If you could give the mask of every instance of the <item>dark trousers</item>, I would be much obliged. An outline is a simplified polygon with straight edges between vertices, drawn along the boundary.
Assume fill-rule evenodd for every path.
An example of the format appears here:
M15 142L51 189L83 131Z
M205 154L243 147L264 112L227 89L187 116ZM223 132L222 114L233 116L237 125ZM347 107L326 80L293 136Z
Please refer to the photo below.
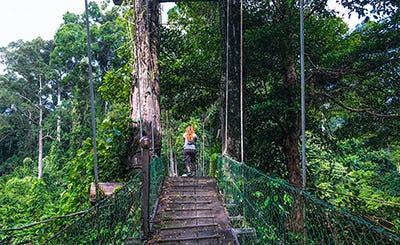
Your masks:
M196 159L196 151L194 150L184 150L184 158L185 168L190 167L191 172L192 171L196 171L196 163L195 165Z

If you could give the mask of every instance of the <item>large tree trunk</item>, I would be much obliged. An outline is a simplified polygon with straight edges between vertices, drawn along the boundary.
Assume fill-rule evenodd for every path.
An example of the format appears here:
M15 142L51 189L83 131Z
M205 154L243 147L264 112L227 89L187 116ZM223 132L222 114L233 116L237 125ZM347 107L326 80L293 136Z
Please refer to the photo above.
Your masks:
M300 84L297 77L296 68L296 49L292 48L293 46L295 35L291 32L295 30L287 30L285 37L281 41L284 54L283 57L283 65L282 69L284 78L284 87L286 102L286 109L283 116L282 123L284 132L283 149L285 156L285 161L288 172L288 181L290 185L298 188L302 188L302 181L300 167L300 156L298 147L301 128L301 117L300 108L298 108L300 100L299 92ZM293 201L291 210L286 219L285 225L288 232L295 234L299 234L304 232L304 212L305 204L302 194L298 192L291 192ZM288 8L287 2L279 0L280 1L276 1L276 5L284 15L278 15L277 24L288 19L285 18L291 18L293 8ZM299 240L299 244L303 244L303 242Z
M298 146L300 134L301 124L301 115L296 107L296 101L299 100L299 96L297 94L297 88L299 85L295 69L294 56L289 55L287 59L288 63L287 64L288 66L286 71L285 80L285 85L287 93L287 105L288 109L286 113L284 125L285 129L285 136L284 143L283 147L286 158L286 164L288 171L288 180L290 185L300 188L302 186L302 182L300 164L300 156Z
M157 0L134 0L134 19L135 32L134 49L134 75L131 87L130 99L131 111L131 117L139 129L140 136L146 136L151 139L154 146L153 153L159 155L161 147L160 105L159 71L158 66L159 40L158 29L159 11L159 4ZM146 4L148 1L149 5Z
M295 57L292 55L288 55L287 60L287 67L284 81L287 93L286 95L287 101L287 110L284 123L283 123L285 132L283 148L286 159L286 164L288 171L288 180L290 185L298 188L302 188L302 182L300 164L300 156L298 147L301 125L301 116L295 102L299 100L298 92L297 94L299 84L298 81L295 68ZM292 197L294 201L291 211L286 221L286 229L294 233L299 233L303 232L304 224L304 203L302 193L293 192Z
M221 24L222 46L222 66L221 89L221 106L220 110L222 135L222 150L224 154L226 154L239 161L244 161L241 156L241 103L240 62L240 0L230 0L228 1L220 1Z

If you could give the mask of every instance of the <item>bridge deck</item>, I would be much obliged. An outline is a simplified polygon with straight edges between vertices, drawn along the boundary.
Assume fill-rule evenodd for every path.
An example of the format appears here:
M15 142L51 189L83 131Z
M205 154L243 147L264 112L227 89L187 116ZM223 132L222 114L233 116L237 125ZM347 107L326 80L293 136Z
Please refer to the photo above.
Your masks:
M217 190L216 180L212 178L200 177L187 178L183 177L167 177L164 183L162 191L159 200L159 206L155 218L153 228L153 235L147 244L238 244L237 240L233 234L231 225L227 213L222 204L222 199Z

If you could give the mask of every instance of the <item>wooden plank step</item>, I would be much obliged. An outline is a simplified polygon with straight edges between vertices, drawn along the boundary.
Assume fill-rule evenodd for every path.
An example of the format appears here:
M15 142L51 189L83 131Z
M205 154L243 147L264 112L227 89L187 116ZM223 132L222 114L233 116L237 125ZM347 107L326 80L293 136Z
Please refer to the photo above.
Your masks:
M219 235L211 235L209 236L201 236L191 237L173 238L168 238L157 240L159 242L171 242L188 241L192 241L208 239L218 239L222 237Z
M187 192L194 193L207 193L214 192L210 189L211 190L206 190L192 189L184 188L180 188L178 189L172 189L171 191L171 189L166 193L183 193Z
M210 219L215 218L215 217L211 215L206 215L198 216L192 215L194 216L185 216L175 217L172 219L176 220L180 220L195 219L195 220L200 219ZM169 220L164 218L164 221L168 221Z
M192 183L193 184L188 184L182 185L184 184L176 185L171 185L168 187L173 188L196 188L201 189L208 188L212 188L212 186L208 184L204 184Z
M197 204L197 205L201 205L205 206L209 205L207 206L213 205L213 201L212 198L192 198L184 197L179 200L188 201L193 201L195 200L200 201L198 200L207 201L211 201L211 203ZM167 205L172 205L179 206L179 204L169 204ZM180 199L175 199L171 201L176 201ZM192 205L196 205L196 204L192 204Z
M164 186L166 187L175 186L198 187L212 187L213 183L211 182L200 182L190 181L187 181L183 182L171 182Z
M182 195L174 193L176 194L174 195L166 195L166 197L171 198L212 198L216 196L214 195L201 195L198 193L194 195L192 194L193 195L186 194L182 194Z
M178 209L166 208L165 210L166 212L177 211L200 211L209 210L213 210L213 208L207 207L198 207L194 208L190 208L184 209L182 208Z
M206 177L182 178L178 177L167 177L164 182L153 223L152 236L147 244L171 244L190 245L194 244L201 245L228 244L234 245L239 243L233 232L231 222L223 205L222 198L216 185L216 180L212 178Z
M184 220L180 219L175 219L171 218L173 219L166 219L161 221L163 222L154 224L154 228L161 230L162 226L163 228L178 227L176 226L182 227L186 230L192 230L193 225L194 227L198 226L199 227L204 226L203 228L209 225L217 223L217 220L214 219L216 218L193 219L188 219Z
M210 223L212 224L200 224L190 225L186 225L178 226L180 225L172 226L160 227L160 230L168 230L185 229L200 229L210 227L216 227L219 225L215 223Z
M167 206L169 207L168 208L175 210L177 209L190 210L191 210L202 207L202 208L213 208L212 204L171 204ZM203 210L205 209L201 209Z
M170 204L209 204L213 202L210 200L192 200L190 201L174 201L168 203Z
M220 236L224 235L222 234L218 230L213 227L212 229L207 228L194 230L195 229L173 230L160 230L157 237L160 239L177 238L189 238L200 237L213 236L217 235Z
M189 186L193 187L200 186L212 186L213 182L197 181L190 181L184 180L186 181L178 182L173 182L175 181L169 182L167 186Z

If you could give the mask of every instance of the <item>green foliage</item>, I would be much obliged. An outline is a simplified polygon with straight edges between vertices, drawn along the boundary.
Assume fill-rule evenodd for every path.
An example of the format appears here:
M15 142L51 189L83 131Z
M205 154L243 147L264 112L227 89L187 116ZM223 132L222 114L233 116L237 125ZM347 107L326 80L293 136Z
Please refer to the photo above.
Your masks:
M353 215L347 211L348 207L344 208L335 206L321 200L301 189L294 188L279 180L272 178L268 175L245 164L234 161L228 158L219 157L217 161L219 187L225 198L225 202L232 205L226 205L230 216L241 217L241 220L232 220L234 227L251 228L257 232L237 237L242 244L277 244L283 240L289 244L305 243L310 244L342 243L346 241L356 241L363 244L375 243L375 240L387 245L399 241L398 226L393 226L389 231L373 224L377 220L377 216L362 215L362 217ZM365 203L378 215L386 204L382 202L373 204L371 199L364 199ZM393 212L390 220L385 220L397 224L398 219ZM381 226L385 219L379 219ZM392 205L394 211L397 205Z
M387 13L386 19L376 22L366 20L352 33L342 20L329 14L321 1L307 1L306 19L307 131L308 188L321 198L329 202L396 232L400 232L399 206L400 198L399 97L399 73L398 52L400 44L398 11L393 11L398 4L391 1L341 1L346 6L359 13L364 13L366 3L370 3L374 13ZM86 37L84 16L67 13L52 42L36 39L31 42L15 42L0 51L8 72L0 78L0 229L10 228L89 208L89 186L94 181L93 146L91 138L90 111L87 80ZM169 147L182 164L182 136L187 125L194 125L198 138L198 159L203 168L209 161L212 175L227 174L228 178L220 182L228 184L230 169L217 169L216 153L220 151L220 111L221 36L217 3L179 3L170 12L169 27L161 27L160 77L161 105L163 111L163 155L170 155ZM288 57L297 57L299 52L298 7L295 1L249 1L244 4L244 54L246 97L246 152L251 165L281 179L286 177L284 139L287 133L286 123L293 124L287 112L300 112L299 86L285 86ZM132 175L131 156L136 147L132 145L134 131L127 106L132 78L131 25L132 8L121 14L118 8L108 11L90 2L90 14L95 84L102 98L96 96L98 159L100 181L127 181ZM231 190L249 188L246 193L262 212L276 210L276 227L256 226L262 240L278 241L280 233L275 231L296 204L296 198L287 194L281 194L278 182L269 183L263 178L256 178L254 173L247 177L236 180ZM37 82L41 76L47 85L43 98L47 98L44 127L48 137L45 143L44 174L42 180L36 179L37 140ZM87 234L87 241L93 241L102 235L112 233L127 237L127 226L103 228L101 235L93 233ZM243 210L255 218L241 222L245 227L258 219L264 224L272 221L273 215L259 219L258 212ZM27 242L32 234L45 232L43 228L39 228L17 242ZM138 226L140 209L136 209L130 219ZM234 195L235 204L245 204L246 196ZM60 119L61 139L57 140L57 124ZM298 241L298 234L290 233L286 238ZM295 73L300 69L297 60L294 64ZM59 94L62 104L54 104ZM309 230L322 222L309 224ZM133 234L139 236L138 228ZM328 215L329 209L321 217Z
M113 111L110 112L98 128L98 143L99 165L99 175L103 182L123 181L122 182L127 181L132 174L133 169L129 162L129 148L133 148L131 137L133 131L131 118L129 116L129 109L125 106L115 106Z
M210 154L220 151L220 143L217 136L220 123L218 113L218 105L221 62L220 51L221 35L219 29L219 14L217 5L213 3L181 3L169 11L169 27L161 27L161 42L159 63L160 71L161 109L165 111L163 115L164 127L163 141L165 146L163 155L170 155L168 149L172 149L178 161L178 169L183 169L183 145L182 136L189 122L194 125L196 134L198 135L197 148L198 167L202 169L208 168Z
M343 0L339 1L343 4L343 6L355 12L360 16L364 16L370 14L374 14L372 15L376 18L381 15L391 15L397 13L397 11L399 7L399 3L398 1L388 0Z
M0 117L1 153L0 161L8 163L2 166L0 170L0 174L8 173L19 164L20 165L25 157L37 158L39 113L40 109L39 102L39 95L44 103L42 107L43 118L46 122L47 117L51 112L54 106L51 100L53 95L51 87L55 78L55 74L50 65L50 54L54 48L54 43L51 41L45 41L40 38L38 38L28 42L19 41L11 43L6 47L0 50L0 54L4 65L7 67L5 75L0 76L0 103L1 113ZM40 90L40 82L43 86Z
M353 213L363 216L392 230L400 231L399 221L394 214L398 213L400 200L398 184L400 175L393 160L392 156L399 153L393 154L383 150L374 150L364 142L356 139L337 141L335 150L330 150L314 136L309 133L308 169L309 177L309 186L311 189L316 188L314 193L320 197L339 207L345 208Z
M35 222L51 217L90 208L88 187L93 180L93 146L89 138L91 134L89 93L87 81L86 38L84 15L66 13L64 17L64 24L60 26L53 41L46 42L38 38L30 42L15 42L0 50L1 59L5 62L7 74L0 76L0 138L1 142L0 153L1 214L0 229L10 228ZM118 103L126 102L129 84L124 86L125 92L120 97L126 99L110 100L116 104L105 103L99 96L95 96L96 113L99 124L98 132L99 166L100 177L107 181L126 181L133 172L128 164L130 141L132 130L127 107ZM106 11L98 7L96 3L90 3L91 34L93 47L95 85L97 88L106 71L114 69L120 72L128 59L122 52L116 53L124 35L124 26L118 15L119 11ZM43 180L37 180L37 132L36 119L37 82L40 77L43 81L44 88L42 99L46 101L43 130L47 137L44 143ZM110 95L121 88L112 91L112 84L108 84L108 76L102 93L109 93L108 99L114 98ZM42 226L38 226L31 233L40 234L44 231L51 232ZM31 234L25 234L23 242L29 241ZM59 225L54 225L53 229L59 229ZM56 105L58 97L61 103Z
M99 92L105 100L115 103L123 103L128 104L130 89L132 69L130 65L126 64L123 67L116 71L109 71L105 76L102 84L99 88Z
M218 153L213 153L212 155L211 153L210 160L210 165L209 176L213 177L217 177L218 176L218 172L216 171L218 171L217 164Z
M171 149L178 164L178 170L184 169L183 158L183 144L184 146L183 135L188 125L193 125L197 138L196 149L197 147L197 166L201 172L205 174L209 172L210 164L210 155L220 152L221 145L216 137L218 130L214 125L218 119L218 111L215 103L214 105L205 112L202 117L191 117L187 120L183 120L169 119L169 113L162 116L168 120L165 124L163 139L164 144L163 155L167 159L170 157Z
M1 219L0 222L2 225L1 229L12 228L17 226L35 222L45 217L51 217L55 215L57 210L52 193L48 191L53 187L35 176L28 176L21 178L16 177L11 178L0 186L0 190L2 194L0 197L0 215Z
M116 106L106 116L102 123L98 125L97 136L98 166L99 182L126 182L133 175L133 169L129 162L130 157L129 152L130 147L132 147L130 139L132 131L131 120L128 115L127 106ZM84 207L88 207L89 203L89 187L94 181L94 168L93 145L92 139L89 138L83 142L83 146L78 150L76 155L70 160L66 164L63 171L69 173L69 177L67 180L67 189L62 193L61 198L62 208L65 213L80 211Z
M188 119L197 115L202 114L213 104L218 100L219 93L220 71L221 64L220 53L220 34L219 32L218 9L215 3L179 3L179 10L176 8L170 11L170 27L161 29L161 50L159 62L160 66L161 108L170 111L171 117Z

